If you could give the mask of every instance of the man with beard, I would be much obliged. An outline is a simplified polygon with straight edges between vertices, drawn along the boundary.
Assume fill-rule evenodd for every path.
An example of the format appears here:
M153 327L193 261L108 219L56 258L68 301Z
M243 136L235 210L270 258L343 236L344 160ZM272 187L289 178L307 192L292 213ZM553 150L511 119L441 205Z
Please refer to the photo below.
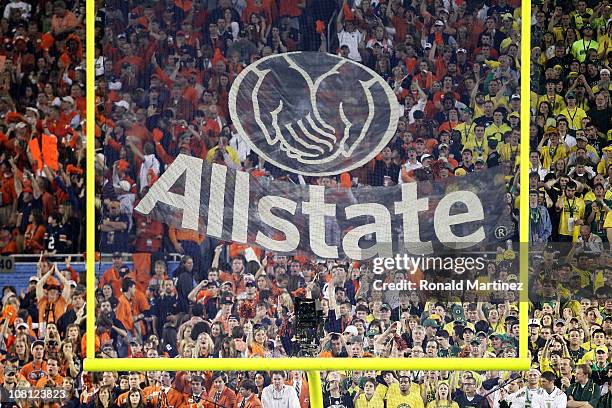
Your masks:
M105 300L100 303L98 315L96 319L97 333L101 338L105 335L109 336L118 349L118 353L120 357L127 357L127 346L122 343L123 338L127 337L128 333L123 324L116 316L116 304L114 308L110 300Z

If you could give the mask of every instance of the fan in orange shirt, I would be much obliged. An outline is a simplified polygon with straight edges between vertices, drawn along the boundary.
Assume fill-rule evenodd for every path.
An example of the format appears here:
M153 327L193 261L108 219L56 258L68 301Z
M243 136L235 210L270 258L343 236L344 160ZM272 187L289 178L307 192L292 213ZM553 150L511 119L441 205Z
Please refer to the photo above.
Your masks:
M55 263L39 280L36 286L36 297L38 302L39 318L39 334L44 331L44 327L49 323L56 323L60 317L65 313L67 303L70 301L71 288L68 279L58 270ZM52 277L53 273L58 278L62 285L56 279Z
M20 374L34 387L40 379L46 379L48 367L47 368L47 363L44 359L45 352L43 340L37 340L32 343L31 347L32 361L27 364L21 369Z
M55 388L63 386L63 377L59 373L59 361L57 357L53 355L49 355L47 358L47 373L46 377L40 378L36 383L35 388Z

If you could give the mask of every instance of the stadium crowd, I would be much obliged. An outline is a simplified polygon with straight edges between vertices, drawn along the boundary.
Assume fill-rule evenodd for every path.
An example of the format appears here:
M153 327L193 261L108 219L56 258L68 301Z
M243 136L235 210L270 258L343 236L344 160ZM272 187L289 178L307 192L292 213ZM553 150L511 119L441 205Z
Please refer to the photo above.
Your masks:
M80 219L84 209L84 154L85 86L83 48L84 34L83 15L77 2L68 6L63 1L35 4L19 1L3 1L1 5L3 12L0 37L0 170L2 174L0 205L0 255L33 254L32 260L36 261L40 252L45 251L49 254L78 254L83 253L85 238Z
M395 92L403 110L395 137L376 159L345 177L307 178L307 182L345 189L353 184L387 186L418 180L459 177L500 165L509 189L503 200L508 221L499 245L486 255L485 280L517 281L518 258L506 240L517 241L519 148L520 102L520 2L511 0L430 2L302 0L112 1L98 8L96 16L96 202L97 248L113 265L100 273L96 294L96 354L101 358L212 358L233 357L272 358L299 354L293 323L297 299L320 299L323 331L316 357L488 357L518 357L518 307L514 293L495 299L436 300L416 293L374 291L371 265L282 256L171 227L132 210L178 153L190 154L259 175L287 181L292 176L266 162L262 167L231 123L227 103L232 82L245 66L262 56L296 50L330 52L363 63L380 74ZM610 4L581 1L572 2L532 1L530 169L530 240L534 245L530 268L529 372L349 371L322 373L325 407L419 407L612 407L612 308L609 237L612 232L612 148L610 141ZM82 373L81 364L85 354L85 290L67 260L56 258L43 234L64 228L64 245L82 251L79 215L83 198L83 56L82 3L30 3L14 0L5 3L2 31L4 54L2 121L5 126L3 202L3 247L35 255L40 265L25 294L4 287L0 342L2 406L113 407L309 407L308 379L302 372L124 372ZM46 403L6 400L13 388L62 387L64 399ZM181 255L179 268L168 270L168 255ZM389 271L389 279L403 279L402 272ZM15 190L8 204L4 200L13 185Z

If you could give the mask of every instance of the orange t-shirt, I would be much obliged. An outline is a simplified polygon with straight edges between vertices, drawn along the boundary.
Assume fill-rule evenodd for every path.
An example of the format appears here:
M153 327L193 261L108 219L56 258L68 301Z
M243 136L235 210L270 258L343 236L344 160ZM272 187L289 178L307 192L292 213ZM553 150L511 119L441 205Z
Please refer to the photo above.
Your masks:
M134 328L134 322L131 305L127 298L122 294L118 298L118 304L116 312L116 316L118 320L122 322L124 326L128 331L132 332Z
M33 387L37 384L40 379L47 377L47 364L44 360L42 363L38 364L31 362L27 364L21 369L20 373Z
M42 378L39 379L36 383L35 388L47 388L47 381L50 379L54 381L55 385L55 387L61 387L64 379L61 375L58 374L52 378L47 375L46 377Z
M56 323L66 310L67 303L61 295L54 303L50 304L46 296L45 296L38 302L39 318L39 322Z

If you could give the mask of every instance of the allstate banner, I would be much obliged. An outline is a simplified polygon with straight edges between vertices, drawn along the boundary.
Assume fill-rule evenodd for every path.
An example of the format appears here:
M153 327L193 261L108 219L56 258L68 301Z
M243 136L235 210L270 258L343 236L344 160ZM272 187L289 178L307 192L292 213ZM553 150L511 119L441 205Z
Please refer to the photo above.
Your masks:
M508 224L508 217L499 201L505 192L505 181L500 171L494 168L464 176L432 181L423 181L388 187L325 188L317 185L297 185L264 177L257 177L194 157L180 154L135 208L138 212L175 227L196 231L221 240L252 244L277 253L291 254L301 251L319 258L346 258L360 260L381 256L390 257L397 253L428 254L440 250L454 250L476 248L499 241L499 229Z

